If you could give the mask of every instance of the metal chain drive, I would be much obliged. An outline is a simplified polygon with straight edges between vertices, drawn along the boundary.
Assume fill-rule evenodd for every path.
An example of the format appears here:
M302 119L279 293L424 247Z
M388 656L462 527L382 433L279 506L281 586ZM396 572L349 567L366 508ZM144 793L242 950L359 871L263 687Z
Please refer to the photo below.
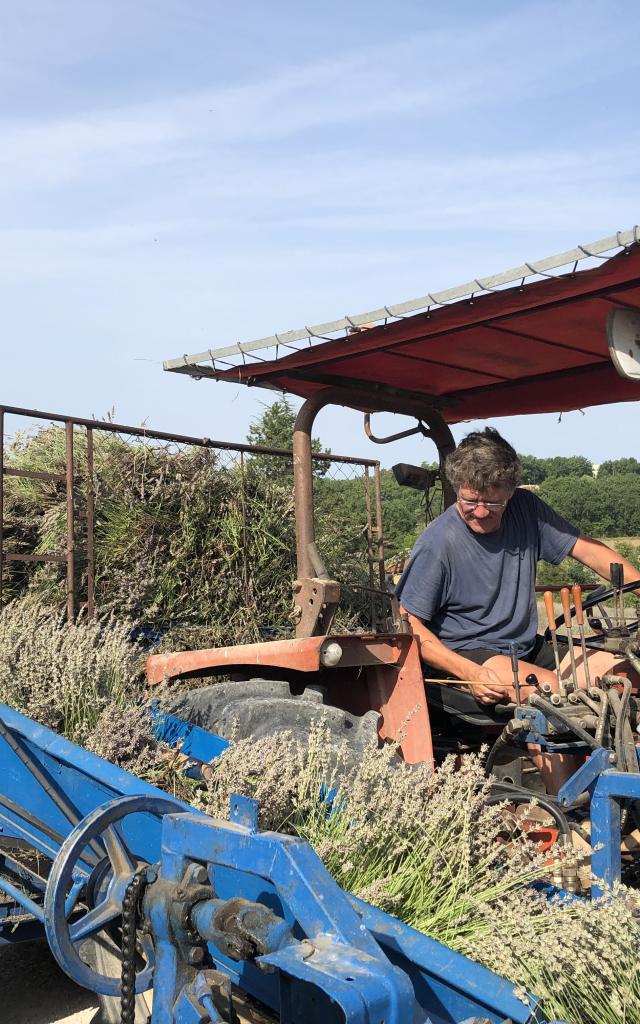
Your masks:
M122 944L121 948L122 960L121 983L121 1024L135 1024L136 1000L135 986L136 970L136 936L141 898L147 883L147 871L146 867L136 872L125 891L122 909Z

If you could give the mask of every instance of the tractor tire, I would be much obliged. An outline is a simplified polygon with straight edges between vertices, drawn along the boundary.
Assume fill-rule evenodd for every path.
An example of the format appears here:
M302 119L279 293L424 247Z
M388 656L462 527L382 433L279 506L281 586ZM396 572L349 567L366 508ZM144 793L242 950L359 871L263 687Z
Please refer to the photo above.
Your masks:
M359 716L323 703L322 687L308 687L299 695L293 695L288 682L260 679L253 679L245 681L222 682L183 693L169 708L170 713L227 739L263 738L278 731L289 731L300 744L306 744L312 724L321 719L329 731L331 748L337 750L345 740L354 759L362 755L365 749L379 746L378 730L380 715L372 710Z

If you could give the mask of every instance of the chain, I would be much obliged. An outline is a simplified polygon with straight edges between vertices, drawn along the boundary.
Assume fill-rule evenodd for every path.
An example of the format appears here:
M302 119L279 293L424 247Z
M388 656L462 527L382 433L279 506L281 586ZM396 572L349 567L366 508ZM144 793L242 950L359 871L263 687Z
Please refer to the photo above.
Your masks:
M122 909L122 934L121 1009L121 1024L135 1024L135 1008L136 996L135 991L136 969L136 935L139 913L140 900L146 884L146 867L135 874L125 890Z

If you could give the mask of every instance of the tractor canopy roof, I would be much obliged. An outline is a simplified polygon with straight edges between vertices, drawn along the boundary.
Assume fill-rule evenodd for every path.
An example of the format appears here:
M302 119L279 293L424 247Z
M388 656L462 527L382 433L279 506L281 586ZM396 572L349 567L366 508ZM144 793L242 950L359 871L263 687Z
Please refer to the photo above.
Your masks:
M388 406L402 412L403 399L411 411L420 405L438 410L446 422L529 413L566 411L601 404L640 399L640 381L621 377L613 364L608 345L607 322L612 310L631 310L640 316L640 231L635 228L565 253L415 300L322 324L164 362L168 371L277 389L307 398L328 387L341 396L339 403L361 409L367 405L361 395L375 396L371 409ZM589 269L577 269L583 259Z

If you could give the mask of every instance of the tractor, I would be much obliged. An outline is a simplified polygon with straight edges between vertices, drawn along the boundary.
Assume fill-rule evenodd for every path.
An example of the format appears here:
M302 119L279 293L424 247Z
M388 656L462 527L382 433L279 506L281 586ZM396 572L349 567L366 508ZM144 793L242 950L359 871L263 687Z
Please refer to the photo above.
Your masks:
M333 629L343 587L326 572L315 536L312 430L318 412L335 404L363 413L366 434L376 442L394 441L418 432L435 444L445 504L456 499L442 471L447 454L456 446L450 426L464 421L543 412L561 413L605 403L634 402L640 398L640 246L636 228L542 261L408 302L231 347L181 357L164 363L168 372L292 393L304 400L295 420L292 445L296 518L295 639L151 656L146 667L148 683L224 675L225 681L192 690L176 703L177 714L215 732L227 736L232 720L245 737L285 728L303 734L321 704L336 742L347 736L354 751L371 742L396 741L406 762L415 763L494 744L487 764L518 801L532 788L545 795L522 750L531 741L550 750L594 754L610 767L638 776L633 730L640 720L631 684L617 679L603 683L613 696L590 693L539 694L525 705L481 706L469 691L446 682L426 682L416 643L382 572L377 592L387 611L369 632L344 633ZM591 626L585 646L628 654L639 668L635 639L639 622L623 622L624 591L636 588L616 578L612 587L596 589L583 604ZM370 416L381 411L415 419L416 425L383 439L374 435ZM596 786L594 779L582 778L553 802L560 828L567 829L564 808ZM420 488L434 483L428 470L401 464L395 468L398 480ZM564 615L548 623L550 632L567 623L566 644L573 645L573 615L582 620L582 608L565 608ZM610 799L606 824L592 823L592 830L615 828L623 801ZM619 858L614 857L606 876L620 875ZM616 621L607 614L606 601L616 602ZM275 347L273 359L253 354Z

